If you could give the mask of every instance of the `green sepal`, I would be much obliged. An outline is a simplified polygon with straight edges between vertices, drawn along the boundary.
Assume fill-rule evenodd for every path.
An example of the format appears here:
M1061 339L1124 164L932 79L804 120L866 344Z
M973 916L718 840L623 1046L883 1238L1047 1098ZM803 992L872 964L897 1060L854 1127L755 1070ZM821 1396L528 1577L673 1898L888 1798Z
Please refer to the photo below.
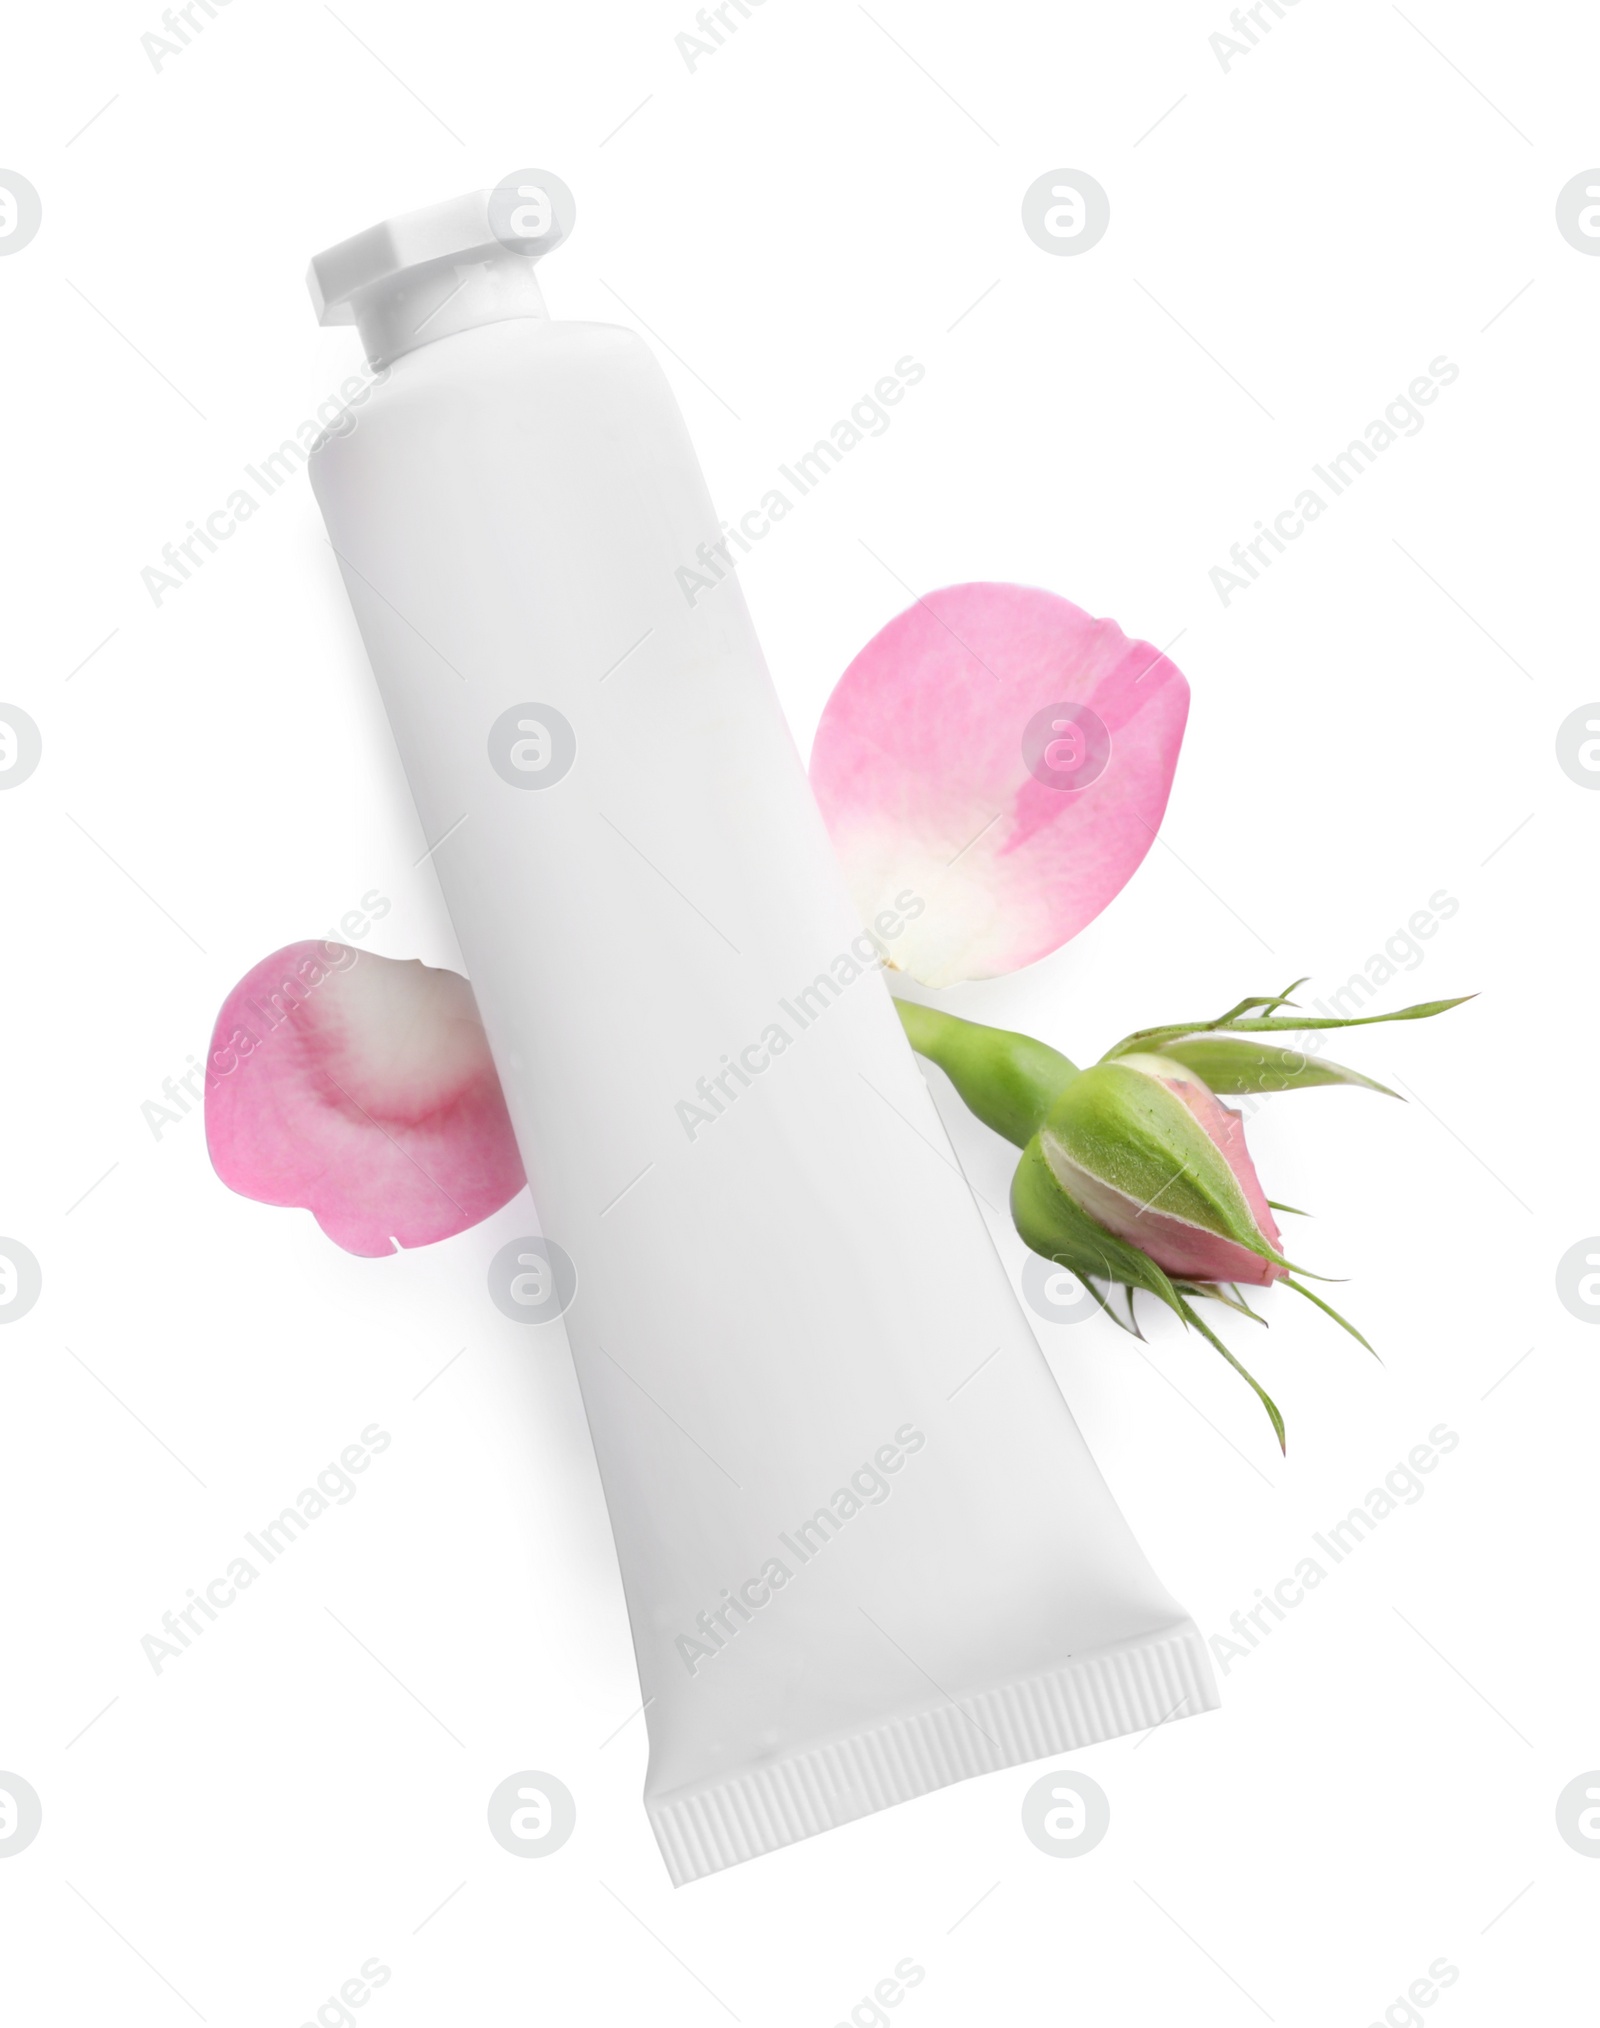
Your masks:
M1174 1285L1184 1298L1212 1300L1245 1316L1264 1328L1268 1328L1268 1321L1249 1306L1237 1284L1204 1284L1184 1281ZM1225 1286L1232 1294L1224 1292Z
M1274 1401L1261 1385L1185 1300L1182 1311L1186 1321L1196 1329L1242 1377L1256 1394L1266 1411L1280 1446L1280 1452L1286 1456L1286 1431L1283 1418Z
M1380 1357L1364 1335L1330 1304L1302 1286L1290 1275L1281 1278L1288 1287L1318 1308L1338 1324L1375 1358Z
M1391 1096L1399 1096L1377 1081L1351 1069L1250 1035L1211 1029L1163 1041L1159 1053L1186 1066L1217 1095L1260 1094L1338 1084L1358 1086Z
M1124 1333L1144 1342L1144 1335L1138 1324L1134 1308L1135 1291L1131 1286L1123 1285L1128 1314L1126 1318L1119 1315L1107 1292L1103 1292L1092 1279L1080 1277L1082 1284L1107 1318ZM1117 1284L1110 1284L1107 1289L1114 1288Z
M1264 1405L1281 1448L1286 1453L1284 1419L1269 1395L1196 1312L1188 1297L1194 1285L1176 1286L1154 1261L1107 1230L1067 1196L1054 1178L1036 1135L1024 1150L1013 1179L1010 1211L1019 1234L1034 1253L1059 1263L1075 1274L1111 1319L1126 1329L1094 1282L1122 1282L1131 1291L1137 1287L1155 1295L1186 1324L1198 1331L1245 1380Z
M1025 1147L1066 1085L1079 1074L1077 1066L1050 1046L1022 1033L981 1025L915 1002L896 998L895 1006L914 1050L943 1068L966 1106L987 1125L1019 1147Z
M1159 1202L1161 1211L1285 1268L1298 1268L1274 1247L1263 1232L1225 1155L1182 1099L1167 1084L1175 1069L1162 1057L1126 1057L1093 1066L1068 1085L1051 1110L1043 1131L1044 1152L1066 1195L1074 1194L1070 1171L1077 1172L1079 1190L1092 1185L1115 1193L1139 1212Z
M1239 1007L1211 1021L1188 1022L1134 1032L1117 1043L1101 1060L1105 1061L1135 1052L1162 1051L1169 1040L1207 1032L1225 1031L1239 1034L1295 1032L1344 1028L1434 1017L1477 997L1468 995L1416 1005L1384 1014L1348 1017L1248 1015L1239 1010L1252 1005L1284 1005L1281 995L1273 1001L1240 1002Z
M1020 1236L1032 1251L1066 1267L1088 1286L1092 1277L1150 1291L1181 1318L1183 1305L1169 1277L1149 1256L1110 1232L1066 1195L1056 1180L1043 1153L1039 1135L1035 1133L1025 1148L1012 1181L1010 1204L1013 1221Z

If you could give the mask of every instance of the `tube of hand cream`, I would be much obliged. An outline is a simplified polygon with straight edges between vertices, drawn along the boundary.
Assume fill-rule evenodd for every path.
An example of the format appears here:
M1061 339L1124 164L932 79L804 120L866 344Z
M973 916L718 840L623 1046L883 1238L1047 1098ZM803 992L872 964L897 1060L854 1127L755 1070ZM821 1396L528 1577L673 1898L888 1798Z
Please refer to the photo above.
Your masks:
M577 1264L576 1294L565 1317L616 1540L648 1718L647 1810L674 1882L684 1882L951 1782L1213 1707L1217 1697L1201 1637L1149 1568L1081 1441L982 1224L876 968L924 899L908 890L862 934L782 716L679 412L649 349L626 329L547 319L533 259L563 235L564 189L523 183L507 222L485 192L378 226L313 262L311 286L323 322L354 321L382 378L351 428L314 449L311 475L466 958L544 1228Z

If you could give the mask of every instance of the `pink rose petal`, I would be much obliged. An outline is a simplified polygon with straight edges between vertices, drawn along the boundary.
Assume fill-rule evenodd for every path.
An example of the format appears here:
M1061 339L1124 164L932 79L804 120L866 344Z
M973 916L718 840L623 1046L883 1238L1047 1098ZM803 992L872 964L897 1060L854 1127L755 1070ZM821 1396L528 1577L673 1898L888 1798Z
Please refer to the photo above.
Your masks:
M1243 1114L1223 1103L1200 1078L1185 1071L1180 1071L1162 1081L1180 1097L1224 1156L1245 1197L1260 1232L1274 1249L1281 1250L1281 1233L1256 1171L1245 1140ZM1262 1282L1281 1278L1288 1270L1252 1255ZM1212 1276L1207 1279L1231 1279L1235 1277Z
M1173 1277L1204 1282L1229 1282L1266 1287L1289 1271L1228 1239L1150 1207L1142 1207L1116 1227L1120 1235L1138 1246ZM1173 1074L1161 1080L1186 1106L1223 1155L1245 1197L1259 1231L1274 1249L1281 1250L1281 1233L1256 1172L1245 1139L1242 1114L1222 1103L1199 1078L1174 1064Z
M206 1133L213 1166L230 1189L266 1203L309 1208L329 1237L354 1254L376 1256L449 1238L488 1217L523 1187L523 1168L470 986L454 972L389 959L329 941L292 944L256 965L232 990L218 1018L206 1066Z
M811 780L862 919L870 926L881 911L920 912L889 945L891 964L930 986L999 975L1036 961L1069 940L1107 905L1141 864L1164 814L1187 716L1188 687L1180 671L1159 652L1047 591L978 582L935 591L889 623L853 660L824 709L811 760ZM1110 759L1096 779L1070 792L1033 776L1023 758L1024 733L1039 715L1058 703L1089 707L1110 734Z

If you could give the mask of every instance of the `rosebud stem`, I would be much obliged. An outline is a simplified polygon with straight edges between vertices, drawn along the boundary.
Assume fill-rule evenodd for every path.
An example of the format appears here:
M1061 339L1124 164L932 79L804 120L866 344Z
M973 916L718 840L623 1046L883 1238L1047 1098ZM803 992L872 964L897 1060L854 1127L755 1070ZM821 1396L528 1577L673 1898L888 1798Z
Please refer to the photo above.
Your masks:
M966 1105L984 1123L1019 1147L1025 1147L1066 1085L1079 1074L1078 1067L1058 1051L1027 1035L975 1023L911 1001L897 999L895 1005L914 1050L942 1067Z

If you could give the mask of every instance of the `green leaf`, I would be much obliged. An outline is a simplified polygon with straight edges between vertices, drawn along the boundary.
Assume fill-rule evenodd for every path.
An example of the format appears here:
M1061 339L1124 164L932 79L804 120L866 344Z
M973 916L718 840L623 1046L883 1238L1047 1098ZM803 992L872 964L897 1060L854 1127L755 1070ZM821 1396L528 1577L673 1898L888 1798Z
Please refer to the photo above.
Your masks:
M1327 1085L1352 1085L1399 1097L1379 1082L1344 1066L1247 1034L1214 1030L1177 1037L1163 1043L1158 1054L1183 1064L1218 1095L1262 1094Z

